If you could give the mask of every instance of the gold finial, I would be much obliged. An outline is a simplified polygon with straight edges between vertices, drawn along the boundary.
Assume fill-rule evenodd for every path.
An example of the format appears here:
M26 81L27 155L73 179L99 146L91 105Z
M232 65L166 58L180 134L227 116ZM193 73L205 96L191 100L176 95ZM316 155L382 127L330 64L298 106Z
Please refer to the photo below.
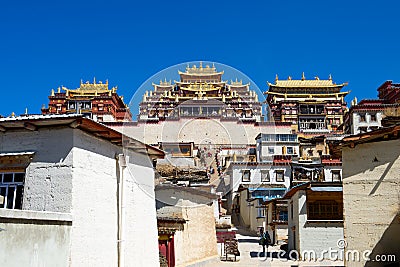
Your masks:
M212 67L213 68L215 68L215 64L213 62Z
M61 88L59 86L58 88L58 93L62 92L61 91Z
M304 72L302 72L302 79L300 79L304 81L306 79L305 76Z
M292 77L290 76L288 76L288 80L292 80Z
M328 78L331 82L332 80L332 76L333 75L329 74L329 78Z
M164 82L167 83L166 76Z
M25 111L25 115L29 114L28 113L28 108L26 106Z
M317 76L315 76L315 80L319 80L319 77Z
M106 79L106 85L108 85L108 79Z
M202 69L203 68L202 63L202 61L200 61L199 67Z
M279 79L278 74L276 74L275 81L278 81Z
M15 118L16 117L14 112L12 112L11 115L12 118Z
M96 84L96 78L94 76L93 83L94 84Z
M55 93L53 88L51 91L51 96L55 96Z
M238 82L237 77L236 78L235 82L237 83Z
M81 78L80 82L81 86L83 84L83 80Z

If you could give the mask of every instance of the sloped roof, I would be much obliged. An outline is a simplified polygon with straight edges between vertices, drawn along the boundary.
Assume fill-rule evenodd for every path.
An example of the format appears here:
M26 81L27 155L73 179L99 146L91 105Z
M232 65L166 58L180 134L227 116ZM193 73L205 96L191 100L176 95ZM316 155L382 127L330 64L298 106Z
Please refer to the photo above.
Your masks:
M126 136L119 132L102 124L86 118L79 114L66 114L60 115L52 114L50 115L33 115L14 117L0 118L0 131L2 132L18 130L25 130L36 131L42 128L47 128L63 126L79 129L91 135L104 139L117 145L122 146L140 153L147 154L153 157L160 158L164 158L164 152L157 148L150 146L130 137Z

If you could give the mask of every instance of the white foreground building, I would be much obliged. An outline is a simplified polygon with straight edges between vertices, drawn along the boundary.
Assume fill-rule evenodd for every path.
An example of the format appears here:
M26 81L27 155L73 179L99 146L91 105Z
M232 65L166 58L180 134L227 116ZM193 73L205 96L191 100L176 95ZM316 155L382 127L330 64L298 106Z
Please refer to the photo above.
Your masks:
M133 139L124 139L122 134L82 116L52 115L50 116L35 116L0 119L0 196L0 240L0 266L159 266L159 259L154 188L154 175L152 159L164 156L162 151L143 144ZM122 143L126 143L126 149L122 148Z

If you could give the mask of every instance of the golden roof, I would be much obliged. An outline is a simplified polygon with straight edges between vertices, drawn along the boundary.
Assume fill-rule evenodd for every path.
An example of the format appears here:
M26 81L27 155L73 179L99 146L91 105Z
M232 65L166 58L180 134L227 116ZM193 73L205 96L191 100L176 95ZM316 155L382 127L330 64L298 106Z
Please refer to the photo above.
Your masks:
M115 93L117 89L117 87L112 87L110 90L108 86L108 81L107 79L105 84L100 81L96 83L96 79L94 77L93 83L88 82L87 80L84 84L82 80L81 79L80 86L81 87L74 89L70 89L63 86L62 87L63 90L69 93L80 94L86 94L84 95L91 94L103 93L106 92L111 93Z
M347 85L347 83L337 84L332 81L332 77L330 75L328 80L320 80L318 76L313 80L307 80L304 75L304 72L302 75L302 79L300 80L295 80L290 77L286 80L279 80L277 75L276 74L275 84L269 83L268 81L268 85L272 87L294 88L299 87L311 88L332 87L342 87L346 85Z
M231 79L230 84L226 84L229 86L234 87L238 87L249 86L250 84L251 83L243 84L242 80L238 81L237 77L235 81L232 81Z
M188 64L185 72L178 71L179 74L194 75L214 75L223 74L223 71L219 72L218 73L216 69L213 63L212 67L208 66L210 65L206 65L204 68L201 61L198 68L195 64L191 67Z

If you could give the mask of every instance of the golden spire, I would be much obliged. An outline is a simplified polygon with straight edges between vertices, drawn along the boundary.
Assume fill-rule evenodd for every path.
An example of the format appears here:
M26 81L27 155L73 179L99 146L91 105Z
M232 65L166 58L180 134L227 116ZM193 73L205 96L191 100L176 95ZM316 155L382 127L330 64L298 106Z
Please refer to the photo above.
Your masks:
M302 72L302 79L300 79L304 81L306 79L305 76L304 72Z
M12 112L11 115L12 118L15 118L16 117L14 112Z
M81 78L80 82L81 86L83 84L83 80Z
M55 93L53 88L51 91L51 96L55 96Z
M292 80L292 77L290 76L288 76L288 80Z
M317 76L316 75L315 80L319 80L319 77Z
M278 75L279 74L276 74L275 81L278 81L279 80Z
M59 86L58 88L58 93L62 92L61 91L61 88Z
M329 78L327 78L331 81L332 80L332 76L333 75L329 74Z
M200 61L199 68L203 69L201 68L203 68L202 63L202 61Z
M93 83L94 84L96 84L96 78L94 76Z

